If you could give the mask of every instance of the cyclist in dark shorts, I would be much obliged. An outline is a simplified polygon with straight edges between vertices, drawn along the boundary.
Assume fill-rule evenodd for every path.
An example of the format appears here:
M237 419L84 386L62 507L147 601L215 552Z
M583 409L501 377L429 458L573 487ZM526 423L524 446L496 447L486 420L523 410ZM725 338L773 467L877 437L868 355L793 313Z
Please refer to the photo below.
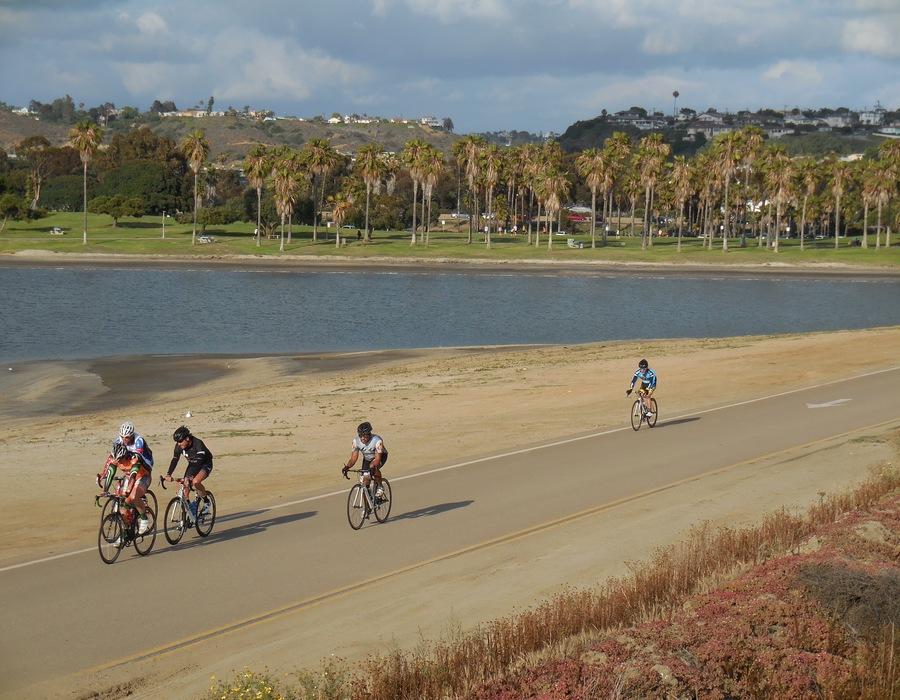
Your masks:
M375 496L378 500L383 497L381 468L387 461L388 453L381 436L374 434L371 423L365 421L357 427L357 436L353 439L350 456L342 469L342 474L346 477L348 470L354 466L361 455L362 463L361 468L364 479L364 484L368 487L370 478L374 478L377 487Z
M192 435L189 429L185 426L181 426L173 433L173 439L176 443L173 456L166 477L167 481L173 481L172 475L182 455L186 458L188 462L184 478L189 481L202 499L206 498L207 492L202 483L209 475L213 468L213 455L202 440ZM191 515L196 518L197 502L190 502ZM187 501L189 498L189 490L185 483L183 494Z

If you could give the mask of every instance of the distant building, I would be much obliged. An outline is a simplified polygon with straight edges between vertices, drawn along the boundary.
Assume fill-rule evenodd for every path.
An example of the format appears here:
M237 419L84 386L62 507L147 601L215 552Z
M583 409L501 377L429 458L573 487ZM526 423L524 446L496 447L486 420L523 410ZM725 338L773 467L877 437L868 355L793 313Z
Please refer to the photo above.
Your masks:
M874 109L860 112L859 117L860 124L866 126L881 126L884 122L887 110L879 105L877 105Z

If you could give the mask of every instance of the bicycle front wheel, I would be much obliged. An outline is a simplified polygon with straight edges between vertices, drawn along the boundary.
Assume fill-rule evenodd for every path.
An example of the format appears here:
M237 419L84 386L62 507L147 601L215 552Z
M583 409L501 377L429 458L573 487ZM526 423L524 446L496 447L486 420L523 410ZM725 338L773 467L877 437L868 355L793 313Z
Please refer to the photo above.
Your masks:
M382 497L376 499L374 512L377 522L382 523L387 520L391 510L392 495L390 483L387 479L382 478L381 486L383 493Z
M98 536L98 547L101 559L107 564L112 564L118 557L124 545L124 523L121 517L118 513L110 513L102 519Z
M154 492L149 488L144 495L145 503L151 507L154 514L159 514L158 503L157 498Z
M642 420L641 399L639 398L634 402L631 413L631 424L634 431L638 431L640 429Z
M658 417L658 406L656 400L653 398L650 399L651 410L653 414L652 417L647 417L647 423L650 428L655 427Z
M355 484L351 489L348 496L347 509L347 514L349 523L352 529L357 530L361 528L368 514L369 509L364 487L360 484Z
M174 497L170 501L166 509L164 519L164 531L165 537L169 544L174 545L178 543L182 537L187 527L187 520L182 499L178 497Z
M198 500L198 511L195 528L198 534L202 537L206 537L211 533L216 517L216 504L214 496L212 492L207 490L207 498Z
M156 529L156 512L149 503L145 509L145 513L150 521L150 528L144 535L138 534L137 525L135 525L135 531L134 546L139 555L146 556L152 549L155 543L157 534Z

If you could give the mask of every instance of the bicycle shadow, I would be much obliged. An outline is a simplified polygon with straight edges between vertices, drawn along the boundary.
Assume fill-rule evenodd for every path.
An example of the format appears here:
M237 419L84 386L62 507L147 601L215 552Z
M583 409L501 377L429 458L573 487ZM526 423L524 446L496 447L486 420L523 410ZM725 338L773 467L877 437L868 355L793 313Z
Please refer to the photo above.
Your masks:
M696 421L701 420L702 417L696 416L694 417L690 417L665 421L655 426L655 430L662 428Z
M388 523L396 522L400 520L415 519L424 517L428 517L441 514L453 510L466 507L472 504L475 500L464 500L466 501L450 502L433 505L404 513L400 515L389 518Z
M193 539L183 540L175 545L170 545L163 549L154 549L149 556L171 551L178 551L220 542L224 542L263 532L271 527L283 525L310 518L318 514L316 510L279 516L241 525L225 530L216 530L205 538L199 537L193 529L185 532L185 539L193 532ZM162 538L162 543L168 545L163 531L158 528L158 538ZM247 514L240 514L245 518ZM224 519L217 519L217 523Z

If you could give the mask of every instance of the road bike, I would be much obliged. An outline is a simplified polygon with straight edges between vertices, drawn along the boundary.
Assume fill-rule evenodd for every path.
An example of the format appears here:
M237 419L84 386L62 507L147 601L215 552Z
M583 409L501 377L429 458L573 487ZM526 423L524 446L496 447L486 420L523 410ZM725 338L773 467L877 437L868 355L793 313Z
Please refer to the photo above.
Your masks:
M110 513L115 500L114 495L105 490L95 497L95 505L101 507L100 503L101 499L106 498L103 504L100 518L101 522ZM120 465L110 455L108 458L103 470L98 474L96 480L99 487L103 488L102 482L105 476L105 470L112 467L126 470L130 469L130 465ZM149 487L145 492L145 499L152 508L154 513L158 513L158 502L155 494Z
M353 485L348 495L347 508L348 521L352 529L357 530L361 528L365 521L373 512L377 522L382 523L386 521L390 513L392 500L391 486L388 480L382 477L380 486L382 493L377 496L378 486L370 475L368 487L365 483L365 476L371 472L351 468L349 472L359 473L359 483Z
M169 501L164 516L164 532L166 540L172 545L177 544L182 538L186 530L194 527L199 536L206 537L211 533L216 519L216 502L213 493L207 489L207 494L205 498L198 494L193 501L196 505L196 518L192 514L189 506L191 502L189 496L185 496L185 488L188 493L194 490L191 480L182 478L174 479L180 486L178 494ZM159 482L163 489L166 490L164 478L160 475Z
M114 479L117 484L107 503L109 511L101 520L98 536L98 549L102 560L107 564L112 564L118 557L124 548L133 545L140 556L146 556L152 549L156 539L156 512L146 496L142 497L144 507L151 524L146 533L140 534L138 528L139 518L135 507L127 503L126 499L133 485L131 473Z
M656 399L651 397L649 400L651 406L652 416L649 413L640 394L639 394L632 407L631 414L631 424L634 431L638 431L644 421L651 428L655 427L658 417L658 408Z

